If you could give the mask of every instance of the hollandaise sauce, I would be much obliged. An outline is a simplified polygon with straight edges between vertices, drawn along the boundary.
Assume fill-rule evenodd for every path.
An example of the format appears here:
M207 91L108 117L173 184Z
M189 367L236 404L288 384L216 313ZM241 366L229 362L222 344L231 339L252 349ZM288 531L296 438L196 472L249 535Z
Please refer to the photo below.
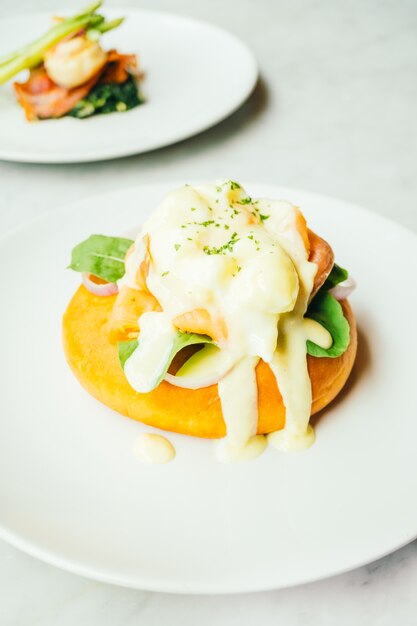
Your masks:
M297 208L288 202L250 198L240 185L230 180L215 185L186 186L168 195L145 223L126 262L126 273L121 283L142 290L143 275L139 271L146 259L146 287L158 301L162 311L147 312L140 321L140 346L126 362L125 372L131 385L140 392L148 391L171 350L177 329L209 335L232 364L217 386L227 433L218 453L223 460L236 461L255 457L265 449L266 438L257 435L258 409L255 369L260 359L268 363L277 381L286 410L285 428L268 436L270 443L283 450L298 450L309 446L314 440L314 433L309 423L312 399L311 385L307 367L307 339L326 349L332 345L332 337L320 324L304 317L312 292L317 266L309 260L308 238L305 223Z

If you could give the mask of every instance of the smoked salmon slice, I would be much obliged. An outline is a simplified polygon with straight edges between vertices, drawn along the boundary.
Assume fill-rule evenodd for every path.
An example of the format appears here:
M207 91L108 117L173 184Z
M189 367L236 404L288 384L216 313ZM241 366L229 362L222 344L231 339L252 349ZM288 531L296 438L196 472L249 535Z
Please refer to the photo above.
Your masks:
M86 96L97 83L124 83L128 78L130 74L137 74L137 65L135 55L123 55L114 50L110 50L107 57L107 61L103 68L82 85L69 89L58 85L50 79L43 65L31 70L28 80L24 82L14 82L14 88L18 101L24 110L28 122L38 119L59 118L65 115L74 108L76 104Z
M28 121L33 121L37 119L56 118L62 117L72 109L83 98L88 94L99 79L100 75L95 75L88 81L82 85L71 89L59 86L50 79L47 74L45 68L42 66L31 71L28 80L23 83L14 82L14 87L18 102L23 108Z
M161 309L158 302L153 295L146 291L133 289L124 285L120 290L115 300L113 308L109 317L109 336L110 342L114 344L120 341L125 341L135 339L139 333L139 326L138 322L139 318L143 313L151 311L160 311Z
M334 254L332 248L327 242L308 228L308 235L310 246L309 261L317 265L317 271L314 280L313 289L310 296L310 301L325 282L333 267L334 263Z
M202 334L207 335L217 342L227 339L227 329L224 320L220 318L213 318L207 310L203 309L196 309L180 315L173 319L173 322L176 327L183 332Z

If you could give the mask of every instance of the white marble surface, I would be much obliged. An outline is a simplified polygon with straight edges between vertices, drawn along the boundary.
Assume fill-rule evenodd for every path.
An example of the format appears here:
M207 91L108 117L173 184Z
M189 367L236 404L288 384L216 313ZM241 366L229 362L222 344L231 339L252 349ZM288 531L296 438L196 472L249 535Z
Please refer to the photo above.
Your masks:
M262 79L250 101L230 119L202 135L163 150L123 160L79 166L38 166L0 162L1 233L15 227L31 218L84 195L149 181L206 179L230 177L244 181L254 180L304 188L362 204L417 231L417 119L416 110L417 88L417 5L414 0L356 0L336 3L331 0L175 0L142 0L140 6L198 16L231 29L250 43L260 62ZM211 597L174 596L129 590L89 581L38 562L0 541L0 626L131 625L250 625L254 623L301 625L411 626L417 624L417 541L373 564L338 577L292 589L243 596ZM0 0L0 18L13 13L41 9L54 10L57 4L49 0ZM140 5L134 1L108 2L111 6Z

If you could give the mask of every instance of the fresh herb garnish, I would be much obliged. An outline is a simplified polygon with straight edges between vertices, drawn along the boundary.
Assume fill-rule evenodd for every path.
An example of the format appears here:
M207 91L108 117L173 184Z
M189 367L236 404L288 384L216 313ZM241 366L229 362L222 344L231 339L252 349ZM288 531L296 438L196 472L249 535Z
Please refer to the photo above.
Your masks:
M90 237L76 246L72 249L71 262L69 268L75 271L88 273L98 277L108 282L113 283L122 278L125 272L125 256L134 241L126 238L111 237L103 235L91 235Z
M216 255L218 254L223 255L229 252L233 252L233 247L239 240L237 232L234 232L228 242L227 242L221 246L217 247L204 246L203 251L208 255Z
M207 220L199 222L196 221L192 222L188 222L185 224L181 225L181 228L187 228L187 226L191 226L193 225L207 227L213 224L215 224L215 220L211 219L213 220Z

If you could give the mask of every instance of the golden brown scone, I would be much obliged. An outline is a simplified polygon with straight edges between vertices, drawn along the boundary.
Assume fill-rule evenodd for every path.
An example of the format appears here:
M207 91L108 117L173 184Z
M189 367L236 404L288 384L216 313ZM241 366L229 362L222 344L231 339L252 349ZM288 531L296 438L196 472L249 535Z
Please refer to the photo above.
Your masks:
M226 432L216 385L206 388L191 391L173 386L163 381L152 393L138 394L128 383L118 361L117 346L110 344L107 322L115 300L115 296L99 297L92 294L82 285L74 295L63 318L63 341L66 357L75 375L86 390L102 403L122 414L158 428L198 437L217 438L225 436ZM348 301L341 301L344 313L350 325L351 337L350 345L345 353L337 358L307 358L313 393L312 414L324 408L342 389L351 371L356 354L357 340L355 320ZM261 361L256 370L258 386L258 406L259 410L258 433L262 434L283 428L285 424L285 408L274 377L268 365Z

